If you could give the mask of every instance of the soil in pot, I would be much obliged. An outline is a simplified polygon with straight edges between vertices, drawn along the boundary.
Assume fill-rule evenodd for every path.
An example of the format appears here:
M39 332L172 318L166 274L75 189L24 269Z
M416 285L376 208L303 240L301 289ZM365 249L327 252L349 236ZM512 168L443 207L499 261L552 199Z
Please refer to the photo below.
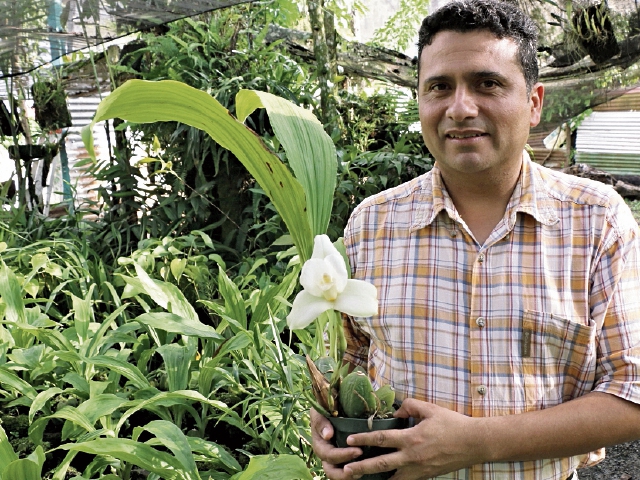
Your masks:
M347 447L346 439L350 434L375 431L406 428L408 425L407 419L400 418L374 419L372 423L372 428L370 429L368 423L368 419L340 417L328 417L334 428L334 434L333 441L336 446L340 448ZM360 447L363 451L363 455L358 457L357 461L377 456L394 451L394 449L375 447L366 447ZM361 480L386 480L392 477L395 471L362 475Z

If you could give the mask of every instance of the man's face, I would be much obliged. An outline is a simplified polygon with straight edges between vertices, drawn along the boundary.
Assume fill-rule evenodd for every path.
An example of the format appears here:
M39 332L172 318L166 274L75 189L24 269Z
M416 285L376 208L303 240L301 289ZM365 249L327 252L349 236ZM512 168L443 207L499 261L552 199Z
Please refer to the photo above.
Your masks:
M527 141L530 127L539 124L544 89L541 84L536 84L528 95L523 73L517 57L517 46L513 40L507 38L499 39L486 29L471 32L442 31L436 34L431 45L424 46L420 61L419 111L424 141L445 176L480 173L499 174L500 170L520 168L523 148Z

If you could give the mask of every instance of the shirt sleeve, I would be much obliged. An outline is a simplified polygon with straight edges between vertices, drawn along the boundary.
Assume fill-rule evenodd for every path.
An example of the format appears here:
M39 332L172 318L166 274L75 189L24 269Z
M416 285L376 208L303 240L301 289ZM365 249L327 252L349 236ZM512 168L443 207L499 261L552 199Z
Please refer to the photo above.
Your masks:
M357 325L350 316L343 314L342 318L345 335L347 342L347 348L344 355L344 360L367 369L368 365L368 358L370 341L368 336L363 331L359 329Z
M610 218L611 226L608 240L606 234L601 255L596 260L591 278L591 316L599 333L597 340L597 357L594 391L609 393L640 405L640 237L637 225L626 205L622 204L620 215Z
M352 317L344 314L342 315L344 331L347 343L344 359L349 362L367 369L370 343L368 335L363 331L359 327ZM345 229L344 242L351 269L351 274L355 275L357 268L358 235L359 229L359 208L356 208L349 220Z

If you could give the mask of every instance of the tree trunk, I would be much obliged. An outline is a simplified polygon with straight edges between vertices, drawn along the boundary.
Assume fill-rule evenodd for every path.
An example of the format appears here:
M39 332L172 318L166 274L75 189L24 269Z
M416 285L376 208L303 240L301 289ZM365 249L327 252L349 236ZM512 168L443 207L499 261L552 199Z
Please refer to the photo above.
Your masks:
M321 100L320 104L321 108L320 119L327 129L335 120L337 116L334 80L337 74L336 65L336 42L337 38L334 23L334 15L324 7L324 0L307 0L307 4L312 32L313 46L316 63L316 72L320 90Z

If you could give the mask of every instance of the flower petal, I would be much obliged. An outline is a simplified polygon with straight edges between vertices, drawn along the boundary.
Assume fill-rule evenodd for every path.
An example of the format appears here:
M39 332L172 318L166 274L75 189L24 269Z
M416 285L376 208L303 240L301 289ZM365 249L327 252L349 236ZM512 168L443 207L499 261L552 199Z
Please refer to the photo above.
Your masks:
M314 296L304 290L299 292L295 299L291 310L287 318L287 323L290 329L301 329L306 327L316 319L319 315L333 307L333 302L328 301L323 298Z
M333 272L327 270L327 265L323 259L317 258L311 258L304 263L299 280L303 288L308 291L308 293L317 297L321 297L324 291L319 287L324 274L327 273L332 274Z
M322 234L314 236L314 246L312 256L311 258L316 258L323 259L327 256L335 253L339 253L329 238L326 234Z
M362 280L348 279L344 291L338 297L334 303L333 308L352 316L361 317L367 317L377 314L378 310L377 289L373 284Z
M339 253L335 253L325 257L325 263L330 265L334 272L332 276L338 293L342 292L346 286L348 275L346 265L343 257Z

